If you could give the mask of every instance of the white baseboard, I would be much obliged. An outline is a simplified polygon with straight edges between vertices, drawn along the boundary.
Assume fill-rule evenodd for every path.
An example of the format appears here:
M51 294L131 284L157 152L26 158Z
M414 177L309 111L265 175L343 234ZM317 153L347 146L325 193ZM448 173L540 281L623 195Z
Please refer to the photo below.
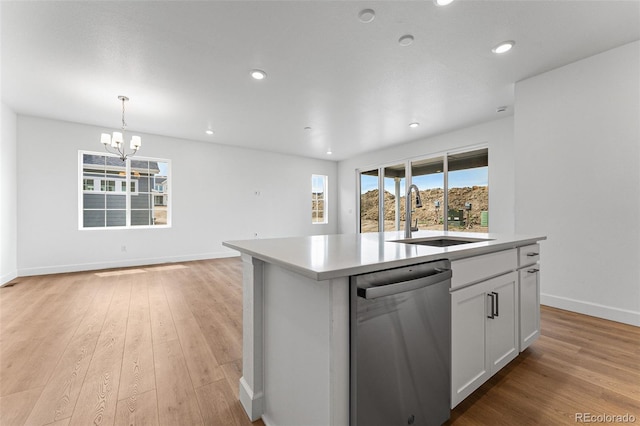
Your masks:
M640 326L640 312L612 307L595 303L572 299L564 297L541 293L540 298L541 304L553 307L583 314L636 326Z
M18 277L18 275L16 271L13 271L11 272L1 276L0 279L0 287L1 287L7 284L14 279Z
M242 376L239 382L239 399L247 415L252 422L262 417L264 398L262 392L254 393L252 388Z
M60 265L19 269L16 276L29 276L62 273L75 272L106 269L124 267L140 266L156 264L171 263L211 259L233 257L240 256L237 252L228 251L220 252L176 256L157 258L142 258L127 260L108 261L102 262L79 264Z

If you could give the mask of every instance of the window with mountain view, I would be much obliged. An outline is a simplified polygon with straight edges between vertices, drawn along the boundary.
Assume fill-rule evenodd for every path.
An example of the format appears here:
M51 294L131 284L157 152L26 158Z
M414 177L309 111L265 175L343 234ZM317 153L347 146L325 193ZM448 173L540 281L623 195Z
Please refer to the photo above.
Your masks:
M361 233L370 232L379 232L379 192L379 169L372 170L364 171L360 173L360 191L361 193L359 203L359 229Z
M419 187L422 203L422 208L411 207L413 220L417 222L418 229L429 230L444 230L470 232L488 232L489 226L488 193L488 148L482 148L463 152L455 152L424 158L412 159L400 164L359 171L359 228L360 232L377 232L405 229L405 198L407 185L414 184ZM378 176L384 176L381 181Z

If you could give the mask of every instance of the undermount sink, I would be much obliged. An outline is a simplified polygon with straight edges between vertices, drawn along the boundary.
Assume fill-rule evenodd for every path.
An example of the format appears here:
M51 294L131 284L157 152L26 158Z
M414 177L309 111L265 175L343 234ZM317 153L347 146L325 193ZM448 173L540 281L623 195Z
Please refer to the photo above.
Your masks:
M391 242L420 245L425 245L437 247L447 247L457 245L488 241L492 241L492 239L480 238L454 237L426 237L424 238L420 238L397 240L389 241Z

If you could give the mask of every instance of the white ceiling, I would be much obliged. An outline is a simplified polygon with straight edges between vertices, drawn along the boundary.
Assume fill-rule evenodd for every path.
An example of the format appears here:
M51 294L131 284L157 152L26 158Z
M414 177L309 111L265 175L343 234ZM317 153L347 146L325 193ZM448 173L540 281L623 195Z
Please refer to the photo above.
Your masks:
M480 1L458 0L446 7L436 7L432 1L267 1L257 1L1 2L2 66L2 100L18 113L96 125L112 131L120 125L121 107L117 95L129 96L126 116L129 130L334 160L352 157L359 153L417 139L512 114L515 82L640 38L640 1L590 1L570 0L540 1ZM490 49L500 41L514 39L517 44L511 53L497 57ZM367 7L376 10L375 19L369 23L359 22L358 13ZM265 70L269 76L261 82L250 79L249 70L256 68ZM404 47L397 42L405 34L414 35L414 44ZM510 106L506 113L496 113L497 106ZM414 120L422 124L414 130L407 126ZM213 137L205 134L207 127L215 131ZM86 149L98 148L98 134L95 143Z

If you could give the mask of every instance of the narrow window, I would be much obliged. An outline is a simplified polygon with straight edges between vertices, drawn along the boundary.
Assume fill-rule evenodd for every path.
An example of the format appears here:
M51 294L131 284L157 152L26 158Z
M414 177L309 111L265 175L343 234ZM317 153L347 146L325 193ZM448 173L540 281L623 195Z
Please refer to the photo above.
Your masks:
M361 172L360 177L360 232L379 232L379 192L379 169L372 170Z
M312 175L312 224L324 224L328 223L327 210L327 184L328 176L320 175Z
M402 214L404 207L404 193L406 189L406 177L405 164L397 164L399 165L388 166L383 168L383 216L383 231L398 231L402 229L402 225L404 221Z
M412 183L419 188L423 207L412 210L413 225L426 230L445 230L445 222L444 218L445 206L444 190L445 186L445 175L444 171L445 157L441 156L415 161L411 161L411 167Z
M489 205L488 168L488 148L473 151L453 154L448 155L448 181L447 214L448 230L453 231L476 232L488 233L489 223Z

